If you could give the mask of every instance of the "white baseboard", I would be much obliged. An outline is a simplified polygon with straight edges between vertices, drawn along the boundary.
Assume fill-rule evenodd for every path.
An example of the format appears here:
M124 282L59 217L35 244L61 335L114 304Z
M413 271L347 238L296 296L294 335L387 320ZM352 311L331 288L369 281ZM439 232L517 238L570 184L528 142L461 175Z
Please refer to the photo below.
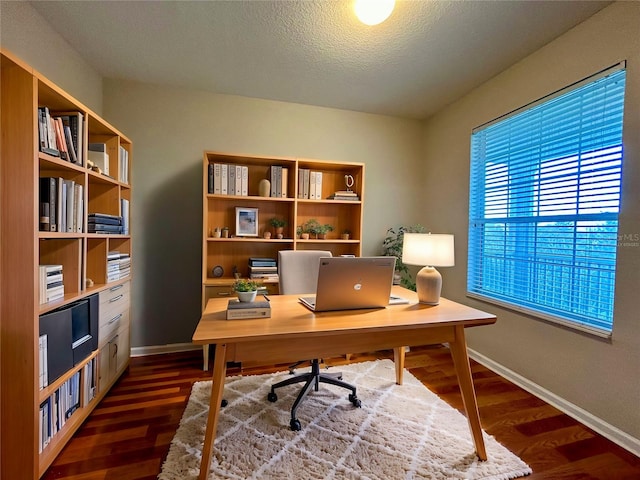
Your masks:
M131 348L131 356L134 357L147 355L151 355L173 353L195 350L201 350L202 346L191 343L182 343L178 344L172 344L153 346L135 347Z
M573 404L500 364L473 350L468 348L469 357L532 394L541 399L590 428L602 435L613 442L637 456L640 456L640 439L635 438L574 404Z

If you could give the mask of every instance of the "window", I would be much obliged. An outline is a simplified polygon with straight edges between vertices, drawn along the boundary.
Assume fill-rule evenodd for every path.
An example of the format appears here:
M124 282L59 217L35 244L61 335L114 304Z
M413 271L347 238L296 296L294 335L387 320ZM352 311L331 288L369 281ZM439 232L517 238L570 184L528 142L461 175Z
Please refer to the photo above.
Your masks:
M624 65L619 65L474 130L471 139L471 165L469 231L468 295L491 301L602 336L609 336L612 332L618 219L620 202L623 150L622 139L625 72Z

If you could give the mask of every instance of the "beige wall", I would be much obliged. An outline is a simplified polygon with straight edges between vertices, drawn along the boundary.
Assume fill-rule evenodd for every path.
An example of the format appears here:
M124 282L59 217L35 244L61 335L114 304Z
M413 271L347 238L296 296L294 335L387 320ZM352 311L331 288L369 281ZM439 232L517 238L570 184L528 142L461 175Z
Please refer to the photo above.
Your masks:
M134 236L133 266L134 270L133 346L162 345L166 343L189 342L200 314L202 200L201 196L202 154L205 149L225 152L363 162L366 166L366 195L363 250L365 254L378 254L387 228L400 222L415 223L420 211L415 200L419 191L417 169L421 147L421 124L414 121L325 108L153 86L129 81L104 80L105 117L133 140L133 181L132 232Z
M35 68L49 79L66 90L96 113L102 114L102 77L85 62L75 50L58 34L52 28L41 15L32 8L27 1L0 1L0 46Z
M434 116L426 125L424 137L425 173L425 204L430 207L422 222L438 232L450 232L456 234L456 267L443 269L444 296L496 313L500 320L491 328L472 329L468 334L470 347L485 356L629 434L640 440L640 319L637 305L640 278L640 2L615 3ZM624 179L619 232L635 235L635 243L618 248L617 284L613 340L608 342L466 297L466 284L470 133L473 128L625 59L627 63L624 139Z

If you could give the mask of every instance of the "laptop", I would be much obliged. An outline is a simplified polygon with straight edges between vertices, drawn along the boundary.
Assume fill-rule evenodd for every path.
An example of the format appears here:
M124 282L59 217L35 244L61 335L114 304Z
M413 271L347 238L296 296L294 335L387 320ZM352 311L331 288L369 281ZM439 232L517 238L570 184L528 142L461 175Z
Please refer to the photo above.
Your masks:
M396 257L380 256L378 257L328 257L320 259L316 296L300 297L300 302L308 308L316 312L338 310L383 308L390 304L391 290Z

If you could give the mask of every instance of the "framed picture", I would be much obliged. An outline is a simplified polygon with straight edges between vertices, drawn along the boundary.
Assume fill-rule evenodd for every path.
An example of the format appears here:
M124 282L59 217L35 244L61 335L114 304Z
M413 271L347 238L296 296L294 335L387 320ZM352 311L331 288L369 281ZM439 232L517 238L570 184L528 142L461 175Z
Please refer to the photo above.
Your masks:
M258 237L258 209L256 208L236 207L236 236L241 237Z

